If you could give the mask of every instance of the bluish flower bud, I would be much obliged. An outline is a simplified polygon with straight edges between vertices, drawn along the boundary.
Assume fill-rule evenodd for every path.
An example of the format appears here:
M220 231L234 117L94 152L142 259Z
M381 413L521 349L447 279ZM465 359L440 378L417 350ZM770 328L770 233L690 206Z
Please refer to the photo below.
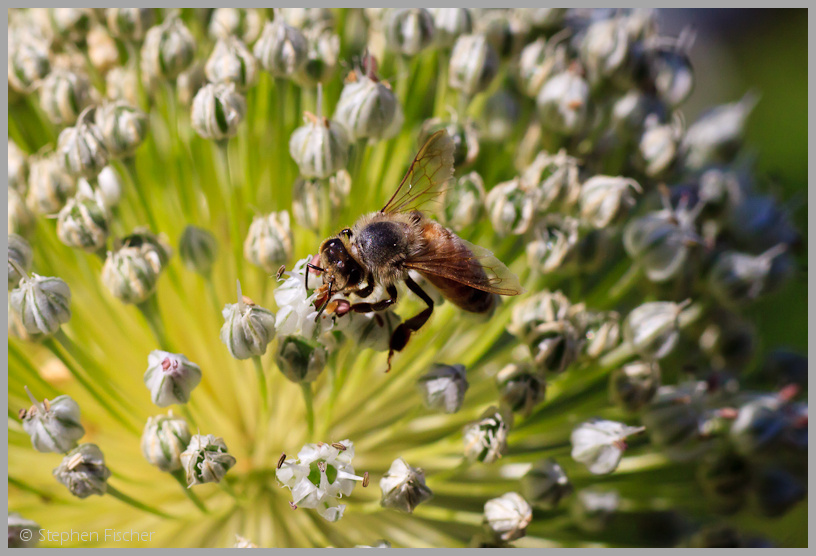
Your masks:
M687 129L682 144L682 149L684 156L684 165L691 170L698 170L713 163L728 163L733 159L742 144L746 121L758 100L755 94L747 94L740 101L715 108L705 114Z
M325 367L328 355L326 348L319 343L301 336L291 335L280 338L277 351L275 357L278 368L290 381L297 383L309 383L315 381Z
M638 361L625 365L613 371L609 379L610 399L614 404L631 412L638 411L652 400L661 384L660 368L657 362L651 361Z
M385 26L386 43L387 47L405 56L414 56L431 45L434 39L435 30L434 19L430 12L424 8L400 8L391 10L386 17Z
M276 18L273 22L266 23L262 33L254 47L254 54L263 68L274 76L290 78L299 72L307 61L308 45L306 38L300 30L284 22L282 18Z
M430 488L426 487L423 469L411 467L403 458L397 458L391 465L388 471L382 477L379 484L382 492L381 506L396 509L408 513L412 513L416 506L432 498L433 494Z
M154 349L148 356L148 367L143 378L145 384L150 391L153 403L159 407L165 407L175 404L184 404L188 402L192 390L200 383L202 374L199 366L187 359L184 355Z
M212 482L219 483L224 477L228 470L235 465L236 459L228 453L228 449L223 439L210 435L198 435L193 436L187 448L180 456L181 463L187 478L188 487Z
M150 464L166 472L171 472L182 468L181 455L190 443L192 437L187 422L183 419L174 417L171 410L167 415L161 415L148 418L141 440L141 446L143 455Z
M224 140L232 137L238 132L238 127L243 120L246 112L246 103L244 98L236 89L233 83L205 84L195 95L192 105L192 126L199 135L205 139Z
M254 356L261 356L266 352L267 346L275 337L275 314L268 310L256 304L250 299L242 295L239 282L238 287L238 301L234 304L227 304L223 309L222 314L225 320L220 332L221 340L227 347L231 355L237 359L247 359Z
M433 410L450 414L458 412L463 403L465 394L469 386L467 381L465 367L461 365L449 365L435 364L430 371L418 379L417 386L427 407Z
M54 477L69 490L74 496L83 499L91 495L104 495L107 489L107 480L111 474L110 470L106 467L103 452L94 444L86 443L81 444L66 455L60 464L53 472Z
M32 445L36 451L46 453L65 453L77 446L78 441L86 432L80 422L80 412L79 407L73 399L66 395L61 395L51 400L45 399L41 402L37 401L26 386L26 391L33 404L30 409L21 411L20 415L24 431L31 437Z
M213 83L233 83L238 91L245 91L254 85L257 80L257 61L243 42L236 37L231 36L219 39L205 65L205 74L208 80Z
M685 48L660 48L650 55L649 63L651 78L657 93L669 106L676 107L684 103L694 89L694 75L690 60Z
M52 335L58 331L61 325L69 321L71 316L70 306L71 292L67 284L62 279L51 277L43 277L33 273L30 277L23 277L20 281L18 287L12 290L9 301L12 309L20 319L23 326L28 334L48 336Z
M769 249L779 244L793 245L799 241L799 233L794 226L787 210L780 206L778 202L771 196L748 195L731 205L727 215L726 225L729 232L745 249L754 250Z
M759 255L753 255L730 251L719 254L709 274L708 281L711 293L722 303L727 306L739 305L756 300L760 296L771 291L783 281L789 268L784 257L787 247L783 245L778 245Z
M573 487L563 469L555 460L550 458L536 463L521 479L521 492L525 499L530 501L533 506L546 510L552 510L556 508L561 500L573 492Z
M756 481L756 493L759 509L765 516L774 517L780 516L785 514L806 497L807 493L806 485L782 467L772 467L761 471Z
M721 513L733 513L744 507L750 486L751 476L751 471L748 461L744 458L729 450L725 451L712 453L703 458L697 469L697 479L708 501Z
M458 91L468 98L487 89L497 75L499 66L499 58L494 47L490 43L484 35L461 35L455 42L450 59L449 76L449 84L451 88Z

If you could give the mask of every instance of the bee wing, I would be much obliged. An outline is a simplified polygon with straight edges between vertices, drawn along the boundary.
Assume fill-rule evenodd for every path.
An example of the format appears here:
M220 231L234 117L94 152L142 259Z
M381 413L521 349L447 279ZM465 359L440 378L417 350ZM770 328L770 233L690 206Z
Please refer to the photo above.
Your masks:
M401 212L418 209L422 204L435 197L442 191L441 186L447 182L453 174L453 163L454 143L445 130L439 130L428 139L419 151L399 186L392 196L380 212L387 213Z
M406 260L403 264L406 268L413 269L421 273L442 277L480 290L501 295L510 296L521 294L525 291L522 287L517 276L513 273L487 249L472 244L460 238L456 238L468 250L451 248L445 249L438 249L433 252L428 252Z

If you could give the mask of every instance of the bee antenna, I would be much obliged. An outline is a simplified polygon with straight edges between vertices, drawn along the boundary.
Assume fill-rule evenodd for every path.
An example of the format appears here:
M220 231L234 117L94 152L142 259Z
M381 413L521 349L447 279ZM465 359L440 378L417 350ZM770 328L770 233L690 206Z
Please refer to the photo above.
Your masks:
M305 285L306 289L309 289L308 286L309 269L313 269L321 272L325 272L325 269L322 268L315 265L311 263L307 263L307 269L305 277Z

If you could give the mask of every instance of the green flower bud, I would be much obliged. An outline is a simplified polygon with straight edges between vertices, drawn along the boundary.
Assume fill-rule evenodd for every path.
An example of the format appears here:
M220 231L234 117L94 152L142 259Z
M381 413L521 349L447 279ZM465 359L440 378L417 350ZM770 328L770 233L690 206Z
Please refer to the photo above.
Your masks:
M108 163L109 154L106 148L101 129L92 121L96 108L87 108L79 117L75 126L64 129L59 135L57 145L57 156L64 169L71 175L75 177L95 178Z
M626 318L623 325L623 332L624 340L632 346L642 356L649 359L661 359L673 351L679 339L679 323L678 318L682 310L689 302L688 301L681 304L670 302L658 302L646 303L632 310Z
M531 232L532 236L526 247L527 258L530 266L538 269L544 273L552 272L563 268L576 252L578 245L578 230L579 224L576 219L569 217L564 217L557 213L550 213L536 222Z
M33 448L39 452L65 453L77 446L77 442L86 433L80 422L80 412L79 407L73 399L66 395L60 395L50 401L46 399L41 403L37 401L26 386L26 391L33 404L29 410L21 410L20 415L24 431L31 437Z
M638 361L623 366L613 371L609 379L610 399L614 404L631 412L638 411L653 399L661 382L660 368L657 362Z
M489 464L495 461L507 452L507 437L512 421L512 415L505 417L497 408L492 406L483 413L480 419L466 426L464 430L464 454L466 459L470 461L478 461Z
M122 100L132 106L138 105L138 90L139 76L133 67L114 67L105 76L107 98L110 100Z
M422 126L418 143L421 147L433 133L442 129L446 130L453 141L454 145L454 167L458 169L471 164L475 161L479 153L479 137L474 123L469 119L463 124L455 120L446 122L439 118L432 118L425 121Z
M208 31L211 38L218 40L233 36L239 38L247 44L253 43L259 36L263 23L263 18L261 10L252 8L215 8L211 16Z
M176 471L182 468L181 455L190 443L191 439L191 434L187 423L184 419L175 417L171 411L166 415L161 415L148 418L141 440L141 449L146 460L151 464L166 472Z
M148 232L137 232L121 240L121 245L113 251L109 251L102 269L102 280L111 293L115 297L126 303L138 304L148 299L155 290L160 273L166 265L172 253L170 248L163 239Z
M53 124L59 126L73 125L82 111L92 104L93 96L90 83L87 77L83 74L56 68L45 77L39 90L40 104L43 110Z
M546 382L543 376L522 365L511 363L500 370L496 376L496 380L501 400L514 412L529 416L534 408L545 399L546 389Z
M465 367L461 365L452 365L434 364L430 371L418 379L417 386L427 407L433 410L450 414L458 412L463 403L465 394L469 386L467 381Z
M579 179L579 163L577 159L568 155L564 149L553 155L542 150L524 171L521 176L522 183L526 184L535 200L535 210L540 213L550 212L555 208L563 209L563 212L570 212L579 201L583 189Z
M191 107L193 101L196 94L207 82L204 70L204 64L199 60L195 60L190 67L180 73L176 80L176 90L178 99L181 104L186 107Z
M232 36L219 39L205 66L205 74L208 80L214 83L233 83L238 91L244 91L254 85L257 80L257 62L245 44L238 38Z
M32 231L35 223L34 216L23 201L19 193L14 189L9 188L8 191L8 211L7 215L8 223L8 233L26 236Z
M182 21L177 17L171 16L160 25L151 28L147 31L141 53L141 71L147 77L146 81L155 80L173 80L193 62L196 50L196 43L194 38Z
M500 236L511 235L520 235L526 232L531 225L537 202L535 198L523 184L519 177L512 180L497 184L487 194L485 200L488 216L495 232Z
M307 43L307 51L306 60L294 77L297 83L304 87L314 87L321 83L326 85L334 75L337 69L340 52L340 37L328 27L322 26L304 27L305 36Z
M448 187L442 192L441 209L437 214L440 223L458 232L479 221L484 211L485 199L484 182L477 172L471 172L450 182Z
M371 77L352 72L346 82L335 110L335 119L346 127L351 138L356 141L365 138L380 139L387 138L393 132L397 131L403 119L401 108L397 99L389 86Z
M757 102L757 95L749 93L736 103L726 104L713 109L705 114L686 131L681 147L683 152L685 167L690 170L698 170L715 163L728 163L734 158L742 144L747 119Z
M247 260L270 274L275 273L281 264L285 264L292 257L293 243L293 237L290 222L289 212L284 211L273 213L264 216L255 216L250 226L244 245L244 255Z
M219 483L225 475L236 463L236 459L228 453L228 449L223 439L210 435L199 435L193 436L187 448L180 456L182 466L186 472L188 487L211 482Z
M630 39L623 21L617 18L593 22L587 29L581 40L579 51L581 59L585 66L587 77L590 83L597 85L605 81L616 80L626 83L625 69L630 58Z
M106 209L98 203L96 199L87 197L76 197L69 200L59 213L57 223L57 237L66 245L92 252L96 252L105 247L109 232L109 217Z
M34 157L31 161L27 202L31 209L40 214L47 215L54 214L64 207L67 200L75 194L77 189L76 179L67 173L63 168L57 156L52 154L44 157Z
M536 98L537 107L542 127L551 132L566 136L576 135L584 128L588 121L589 87L586 81L578 74L577 70L568 69L553 76L545 82Z
M101 133L106 148L112 158L126 158L132 155L145 139L148 131L148 118L145 113L123 101L118 101L106 104L96 110L95 121Z
M301 336L291 335L280 338L277 351L275 357L278 368L290 381L297 383L307 383L315 381L325 367L328 355L326 348L318 342L310 340Z
M381 506L396 509L408 513L412 513L416 506L432 498L433 494L430 488L426 487L423 469L411 467L403 458L397 458L391 465L387 473L382 476L380 483L382 493Z
M290 154L297 164L301 175L307 178L327 178L345 167L348 161L350 145L348 137L344 127L332 120L306 113L306 125L299 127L293 132L289 144Z
M430 8L429 10L433 16L434 28L435 28L434 37L436 44L443 48L448 48L452 47L458 37L472 32L473 24L471 13L468 8Z
M525 536L527 527L533 519L532 508L522 496L514 492L510 492L487 501L484 507L484 524L489 532L502 541L506 542L518 539Z
M295 221L301 225L317 232L328 224L332 223L345 206L350 192L351 184L351 177L345 169L340 171L326 179L308 179L298 178L293 187L293 197L292 208Z
M449 84L452 89L459 91L468 98L487 89L497 74L499 65L499 59L495 50L484 35L462 35L455 42L450 59L449 78Z
M712 503L718 512L725 513L734 513L743 507L746 501L751 479L751 471L748 461L742 457L729 450L729 451L711 453L702 459L696 473L698 481L708 501Z
M556 41L548 42L542 37L524 47L521 52L517 68L519 85L522 93L531 98L536 98L544 84L553 76L564 71L567 67L568 63L566 47Z
M195 95L192 105L192 126L199 135L206 139L223 140L234 136L246 113L246 103L244 98L236 89L233 83L206 84Z
M30 269L33 257L33 253L30 244L23 238L16 234L8 234L8 292L15 288Z
M90 8L48 8L52 27L55 33L67 42L78 43L84 39L91 27L94 20L94 16Z
M551 458L537 462L521 479L521 492L525 499L530 501L533 506L546 510L552 510L556 508L561 500L573 492L573 488L566 474L560 465Z
M18 513L8 513L8 548L35 548L39 542L39 537L40 525L33 521L23 518Z
M735 252L724 252L718 256L709 274L708 282L711 293L722 303L727 306L733 306L756 300L758 297L771 291L783 281L787 274L787 262L783 257L788 249L786 245L778 245L757 256Z
M32 273L31 277L23 277L18 286L10 293L10 303L12 308L17 315L28 334L50 336L57 332L61 324L68 322L71 316L70 308L71 294L69 287L64 281L58 278L44 277Z
M148 356L148 367L143 378L145 384L150 391L153 403L159 407L165 407L175 404L184 404L188 402L192 390L200 383L202 374L199 366L187 359L184 355L154 349Z
M616 514L620 504L620 497L617 491L603 491L590 488L586 488L577 492L570 509L571 516L576 526L587 533L598 533L606 529Z
M144 39L147 31L153 24L154 20L154 10L151 8L107 8L105 13L108 28L113 36L125 41L130 41L137 42Z
M73 495L83 499L93 494L104 495L107 489L107 480L111 474L110 470L106 467L103 452L94 444L86 443L81 444L66 455L60 464L53 472L57 481L66 486Z
M9 27L8 56L8 84L11 89L24 94L31 93L36 87L51 71L51 65L49 57L49 46L46 40L30 33L22 32L15 33L12 27Z
M275 77L282 77L291 78L302 69L307 60L308 52L308 44L306 38L300 30L287 24L281 18L277 18L272 22L267 22L260 37L254 47L254 53L263 68Z
M239 282L238 287L238 302L234 304L227 304L222 312L225 322L220 331L221 340L227 347L231 355L237 359L247 359L254 356L261 356L266 352L267 346L275 337L275 315L271 311L257 305L250 299L242 295Z
M481 137L486 140L494 142L503 142L508 140L514 132L520 117L521 109L517 96L506 90L502 89L490 97L487 101L481 115Z
M423 8L400 8L389 11L386 17L385 26L386 43L387 47L405 56L415 56L432 44L435 35L434 19L430 12Z
M188 225L183 231L179 241L179 254L183 262L188 269L197 272L203 276L208 276L211 270L217 256L218 246L215 236L207 230L196 226Z
M580 216L583 222L597 228L605 228L620 220L636 203L632 190L641 192L642 188L635 180L619 176L615 177L598 175L589 179L582 185L580 195Z

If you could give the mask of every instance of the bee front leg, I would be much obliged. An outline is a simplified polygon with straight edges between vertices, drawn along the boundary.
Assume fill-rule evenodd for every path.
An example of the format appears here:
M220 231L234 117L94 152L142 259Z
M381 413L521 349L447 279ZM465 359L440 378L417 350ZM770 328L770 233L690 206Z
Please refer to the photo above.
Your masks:
M412 333L420 329L428 320L433 312L434 302L422 288L417 284L410 277L406 276L405 281L409 289L424 301L427 305L426 309L402 323L394 330L390 340L388 360L388 368L386 372L390 371L391 365L391 359L394 353L403 349L407 343Z
M351 310L360 313L365 313L376 312L385 310L397 301L397 288L392 284L385 289L389 295L389 298L375 303L369 303L365 302L353 304L348 308Z

